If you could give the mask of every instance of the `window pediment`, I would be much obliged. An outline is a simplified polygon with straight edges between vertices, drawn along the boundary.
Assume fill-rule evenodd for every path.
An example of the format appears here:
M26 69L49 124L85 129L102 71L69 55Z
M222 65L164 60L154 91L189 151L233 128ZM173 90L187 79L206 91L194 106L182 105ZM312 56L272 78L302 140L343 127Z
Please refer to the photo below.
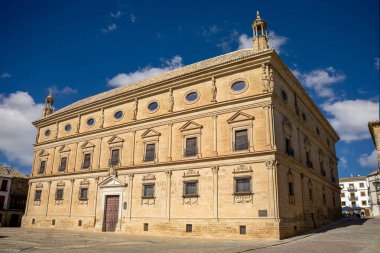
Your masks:
M113 176L109 176L100 183L99 182L99 187L103 188L112 187L123 187L127 186L127 184L123 182L119 179Z
M162 134L158 132L153 129L149 129L145 131L141 136L143 139L146 138L154 137L158 137Z
M232 117L227 120L227 121L229 124L239 122L246 122L253 121L255 119L254 116L252 116L248 114L242 112L239 112L235 113Z
M124 141L123 139L115 135L114 136L110 138L110 140L106 143L110 144L108 145L112 147L118 146L122 146Z
M44 149L40 151L38 155L40 157L50 156L49 155L49 153L45 150Z
M84 149L94 149L95 145L88 141L85 142L85 143L81 145L81 148Z
M181 132L194 130L198 130L200 131L203 127L203 126L193 121L189 121L186 123L179 129Z
M71 151L68 146L64 145L59 149L59 151L60 153L69 152Z

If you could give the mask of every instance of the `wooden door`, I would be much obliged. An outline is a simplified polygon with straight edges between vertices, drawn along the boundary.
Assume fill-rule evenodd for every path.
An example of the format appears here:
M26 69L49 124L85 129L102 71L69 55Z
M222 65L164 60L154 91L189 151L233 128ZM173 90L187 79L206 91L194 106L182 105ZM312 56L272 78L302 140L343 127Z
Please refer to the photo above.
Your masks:
M116 226L118 221L119 203L119 196L117 195L109 195L111 196L106 196L105 216L105 231L115 231Z

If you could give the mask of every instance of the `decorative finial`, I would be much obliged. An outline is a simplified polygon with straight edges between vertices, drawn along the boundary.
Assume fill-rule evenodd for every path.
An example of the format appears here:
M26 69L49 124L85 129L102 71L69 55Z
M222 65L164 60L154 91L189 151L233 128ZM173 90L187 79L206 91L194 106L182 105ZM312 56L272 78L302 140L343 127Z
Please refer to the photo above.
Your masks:
M259 11L257 9L257 14L256 12L257 16L257 20L260 20L261 19Z

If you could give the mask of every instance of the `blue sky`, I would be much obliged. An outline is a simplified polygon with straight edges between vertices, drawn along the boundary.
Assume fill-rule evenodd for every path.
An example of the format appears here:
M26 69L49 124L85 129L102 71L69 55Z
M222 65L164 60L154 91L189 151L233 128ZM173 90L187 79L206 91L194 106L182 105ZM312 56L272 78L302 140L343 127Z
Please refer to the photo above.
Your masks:
M353 1L190 1L31 1L2 0L0 6L0 117L3 121L0 125L0 161L19 168L27 174L30 170L35 130L29 122L39 117L41 108L48 90L52 89L56 98L55 108L59 109L78 100L136 80L249 46L252 34L251 23L255 18L256 10L260 10L262 18L268 22L271 42L285 62L293 71L341 136L341 140L337 145L337 155L340 159L339 168L340 176L365 175L374 170L376 165L374 146L370 138L367 125L368 121L379 119L379 0Z

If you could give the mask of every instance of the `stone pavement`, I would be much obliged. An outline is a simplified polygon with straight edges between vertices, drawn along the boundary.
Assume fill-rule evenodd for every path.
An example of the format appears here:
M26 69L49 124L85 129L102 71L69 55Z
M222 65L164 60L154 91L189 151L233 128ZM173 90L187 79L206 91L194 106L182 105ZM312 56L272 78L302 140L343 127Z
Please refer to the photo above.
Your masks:
M214 239L194 237L135 236L118 233L85 232L39 229L7 228L0 228L0 252L30 252L53 253L68 252L73 253L82 252L101 253L108 252L147 253L155 252L160 253L174 252L183 253L224 253L263 252L267 253L274 252L309 253L318 252L350 253L361 252L365 253L374 252L380 252L380 219L347 219L311 233L279 241L264 241L224 239Z

